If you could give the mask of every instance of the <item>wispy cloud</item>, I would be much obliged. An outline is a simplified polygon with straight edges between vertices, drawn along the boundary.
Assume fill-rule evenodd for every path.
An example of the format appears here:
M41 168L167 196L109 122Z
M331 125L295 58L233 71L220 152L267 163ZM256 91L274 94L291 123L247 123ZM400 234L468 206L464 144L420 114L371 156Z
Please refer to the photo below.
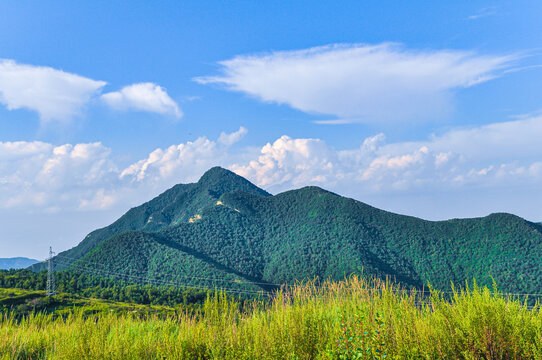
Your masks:
M393 122L434 119L447 113L450 109L454 90L473 86L500 76L518 56L514 55L495 56L491 55L481 55L468 51L446 50L412 50L396 44L384 43L379 45L343 44L325 46L293 51L281 51L260 55L240 56L220 62L222 75L194 78L201 84L222 84L229 90L242 92L266 102L285 104L308 113L335 115L340 121L380 122L384 121Z
M168 95L166 90L157 84L147 82L134 84L124 87L119 91L106 93L101 96L102 100L107 104L112 107L119 110L133 110L151 112L165 115L169 114L178 118L182 118L182 112L176 102Z
M497 8L495 7L486 7L481 9L476 13L467 17L468 20L476 20L482 18L488 17L497 14Z
M350 119L346 118L341 118L343 119L336 119L316 120L312 122L316 124L329 125L337 125L350 124L359 122L363 122L363 119L357 118Z
M19 64L12 60L0 60L0 102L10 110L25 108L37 112L43 122L54 121L66 121L79 114L92 97L101 91L107 82L93 80L82 76L47 67Z
M248 131L245 127L241 126L238 131L229 134L224 132L221 133L217 141L221 144L228 146L230 146L240 141L248 132Z

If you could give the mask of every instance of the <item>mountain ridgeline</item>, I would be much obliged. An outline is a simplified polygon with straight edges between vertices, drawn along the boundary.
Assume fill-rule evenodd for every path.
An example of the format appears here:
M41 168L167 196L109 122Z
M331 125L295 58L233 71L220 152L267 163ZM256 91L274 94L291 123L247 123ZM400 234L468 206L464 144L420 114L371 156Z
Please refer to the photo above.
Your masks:
M273 196L230 171L216 167L207 171L197 183L177 185L150 201L129 211L111 225L92 232L77 246L62 253L55 259L58 267L129 276L135 279L146 278L204 288L224 288L240 292L272 288L276 284L318 277L339 280L352 273L391 277L408 286L422 286L429 283L436 288L449 289L452 282L459 286L474 279L481 285L492 285L494 280L501 291L527 293L542 293L542 226L510 214L500 213L481 218L430 221L383 211L358 201L340 196L317 187L306 187ZM43 264L33 266L34 271L43 269Z
M13 258L0 258L0 270L19 269L25 268L29 266L39 262L38 260L31 259L23 257L17 257Z

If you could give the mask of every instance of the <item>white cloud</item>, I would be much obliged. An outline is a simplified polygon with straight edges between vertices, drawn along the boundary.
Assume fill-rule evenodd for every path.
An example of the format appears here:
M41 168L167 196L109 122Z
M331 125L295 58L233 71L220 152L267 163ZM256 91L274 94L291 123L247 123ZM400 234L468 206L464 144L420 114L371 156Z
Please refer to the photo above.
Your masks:
M121 178L130 178L135 181L158 182L166 181L172 178L180 178L196 180L196 175L204 171L221 156L221 152L217 148L216 143L204 137L200 137L194 141L171 146L165 149L157 149L150 153L148 157L137 162L131 165L120 174Z
M85 210L107 209L108 208L115 204L116 200L117 200L113 194L106 194L104 189L98 189L95 193L93 198L87 199L81 199L79 203L79 208Z
M68 185L77 184L77 186L90 186L97 184L104 183L107 179L117 172L116 166L110 158L110 149L106 148L100 143L75 144L67 144L60 146L54 147L42 165L35 178L36 183L49 189L61 189Z
M230 146L240 141L248 132L248 131L245 127L241 126L238 131L228 134L224 132L221 133L218 139L218 143L228 146Z
M340 123L349 122L400 121L438 117L449 111L453 90L472 86L489 80L499 75L498 71L507 67L517 56L483 56L472 52L455 50L421 51L409 50L395 44L384 43L377 45L350 44L322 46L303 50L274 52L269 54L249 56L240 56L220 62L223 75L195 78L197 82L204 84L223 84L230 90L243 92L264 101L285 104L304 112L335 115Z
M88 203L105 185L111 189L118 185L118 170L115 163L110 157L110 150L100 143L78 144L74 145L68 144L57 146L41 142L0 142L0 185L0 208L16 208L43 209L62 208L66 210L72 210L77 207L79 203Z
M232 170L244 177L251 179L261 186L271 188L278 185L297 186L313 182L324 184L329 178L335 175L334 162L337 166L337 153L326 145L324 141L317 139L293 139L287 136L282 136L273 143L269 143L262 147L260 156L255 160L250 161L248 165L232 165Z
M10 111L23 108L36 111L43 122L56 121L67 121L77 115L81 114L85 106L96 96L100 94L107 82L94 80L48 67L19 64L12 60L0 60L0 103L4 104ZM111 92L101 95L101 99L108 105L119 110L136 110L157 113L181 118L183 114L178 105L167 93L164 88L156 84L147 82L130 85L123 88L119 91Z
M103 94L101 97L104 102L115 109L124 110L134 110L150 112L166 115L172 115L177 118L181 118L183 114L178 105L167 93L165 89L158 85L149 82L134 84L124 87L119 91Z
M37 212L103 210L115 207L123 209L140 204L175 184L197 181L205 171L216 165L227 166L233 161L241 161L247 152L243 150L243 154L231 154L228 147L240 139L248 130L242 126L238 131L228 134L223 132L217 141L210 140L205 137L153 151L146 157L128 166L120 164L111 154L111 150L99 142L74 144L55 145L42 142L0 142L0 210L5 209Z
M439 215L447 208L446 216L482 215L496 209L490 204L499 200L498 210L511 211L536 220L534 205L530 204L530 197L542 199L542 148L539 144L542 134L542 116L472 128L452 130L424 141L403 143L387 143L384 135L380 134L367 138L357 147L350 149L336 149L320 139L299 139L283 136L258 148L237 148L229 147L247 131L243 128L230 134L222 133L217 141L202 137L195 140L154 150L146 157L127 166L119 164L111 154L111 150L99 143L54 145L40 142L12 142L0 143L0 208L41 210L45 212L62 211L102 210L114 207L122 210L142 203L175 184L197 181L206 170L217 165L229 168L260 186L274 193L307 185L317 185L335 192L362 200L406 197L411 204L402 206L423 217L434 218L436 213L428 210L447 195L447 203L438 207ZM427 204L418 206L413 194L427 197ZM468 208L454 208L452 203L461 199ZM388 209L398 211L402 203L397 199ZM515 204L513 208L506 208L507 203Z
M121 172L120 178L135 183L141 183L152 187L156 186L164 189L182 181L187 182L197 181L205 171L214 166L227 166L233 161L244 157L240 154L233 154L229 153L229 147L242 138L249 131L241 126L239 130L229 134L222 132L217 141L212 141L205 137L200 137L194 141L173 145L165 149L159 148L151 152L147 158L138 161L129 166Z
M459 154L470 162L478 162L499 159L503 161L512 161L518 159L535 159L540 157L541 153L540 139L542 138L542 115L505 122L495 123L477 127L450 130L440 135L432 135L429 141L421 142L410 142L391 144L384 149L391 153L399 153L415 149L426 144L435 151L443 152L452 151Z
M481 9L476 13L467 17L468 20L476 20L497 14L497 8L493 6L491 7L486 7Z
M542 137L542 117L486 125L476 128L449 131L439 136L432 136L428 141L386 144L384 135L380 134L366 139L358 149L337 150L318 139L295 139L285 136L263 146L257 159L232 165L231 169L259 185L276 192L304 185L314 184L359 198L392 192L399 193L422 191L462 191L479 188L500 188L517 189L523 186L538 184L542 179L542 148L539 144Z
M46 122L53 120L66 121L76 115L80 114L82 110L95 94L99 93L106 83L48 67L19 64L12 60L0 60L0 102L10 110L25 108L38 112L41 120Z

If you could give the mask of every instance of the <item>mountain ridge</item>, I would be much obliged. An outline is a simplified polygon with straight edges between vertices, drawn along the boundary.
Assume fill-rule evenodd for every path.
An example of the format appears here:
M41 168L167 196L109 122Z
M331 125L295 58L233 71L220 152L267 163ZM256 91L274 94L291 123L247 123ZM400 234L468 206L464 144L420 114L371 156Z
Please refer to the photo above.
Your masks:
M474 278L481 283L491 285L494 278L506 291L538 292L542 291L542 226L511 214L495 213L485 217L431 221L409 216L395 214L314 186L284 192L273 196L238 175L221 168L211 168L197 183L176 185L150 201L130 210L110 226L92 232L78 246L60 254L76 260L63 265L74 268L90 262L102 264L115 273L143 275L150 278L175 276L189 285L209 287L228 287L238 289L270 288L265 284L275 284L316 277L338 279L360 271L381 277L391 277L406 285L419 287L429 283L440 289L449 288L451 282L461 284ZM219 281L209 281L205 279L223 279Z
M25 268L39 262L39 261L34 259L23 257L13 257L11 258L0 258L0 270L19 269Z

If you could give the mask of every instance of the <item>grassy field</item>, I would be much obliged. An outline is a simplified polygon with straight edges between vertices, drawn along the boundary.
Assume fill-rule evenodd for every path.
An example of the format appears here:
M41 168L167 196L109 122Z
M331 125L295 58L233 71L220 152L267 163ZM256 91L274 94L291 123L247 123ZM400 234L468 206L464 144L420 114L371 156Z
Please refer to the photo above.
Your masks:
M539 306L528 307L518 300L505 297L486 288L474 287L445 299L436 294L422 300L415 292L401 291L382 281L353 277L343 282L327 283L318 287L308 284L300 285L287 292L280 293L270 301L256 300L245 307L221 294L208 298L201 310L165 315L147 313L143 316L128 312L105 311L90 316L84 313L84 307L72 310L68 315L57 317L52 314L34 314L18 319L11 315L4 315L0 323L0 359L7 359L301 359L542 359L542 313Z
M81 314L83 316L88 316L94 314L101 314L105 312L114 312L118 314L129 313L146 314L144 315L155 314L165 315L175 313L175 309L167 306L147 305L110 301L101 299L86 298L71 294L61 294L50 297L45 296L45 291L33 291L21 289L9 288L0 288L0 312L5 315L10 314L9 316L16 318L32 314L39 313L43 315L50 314L55 318L59 316L66 316L73 313Z

